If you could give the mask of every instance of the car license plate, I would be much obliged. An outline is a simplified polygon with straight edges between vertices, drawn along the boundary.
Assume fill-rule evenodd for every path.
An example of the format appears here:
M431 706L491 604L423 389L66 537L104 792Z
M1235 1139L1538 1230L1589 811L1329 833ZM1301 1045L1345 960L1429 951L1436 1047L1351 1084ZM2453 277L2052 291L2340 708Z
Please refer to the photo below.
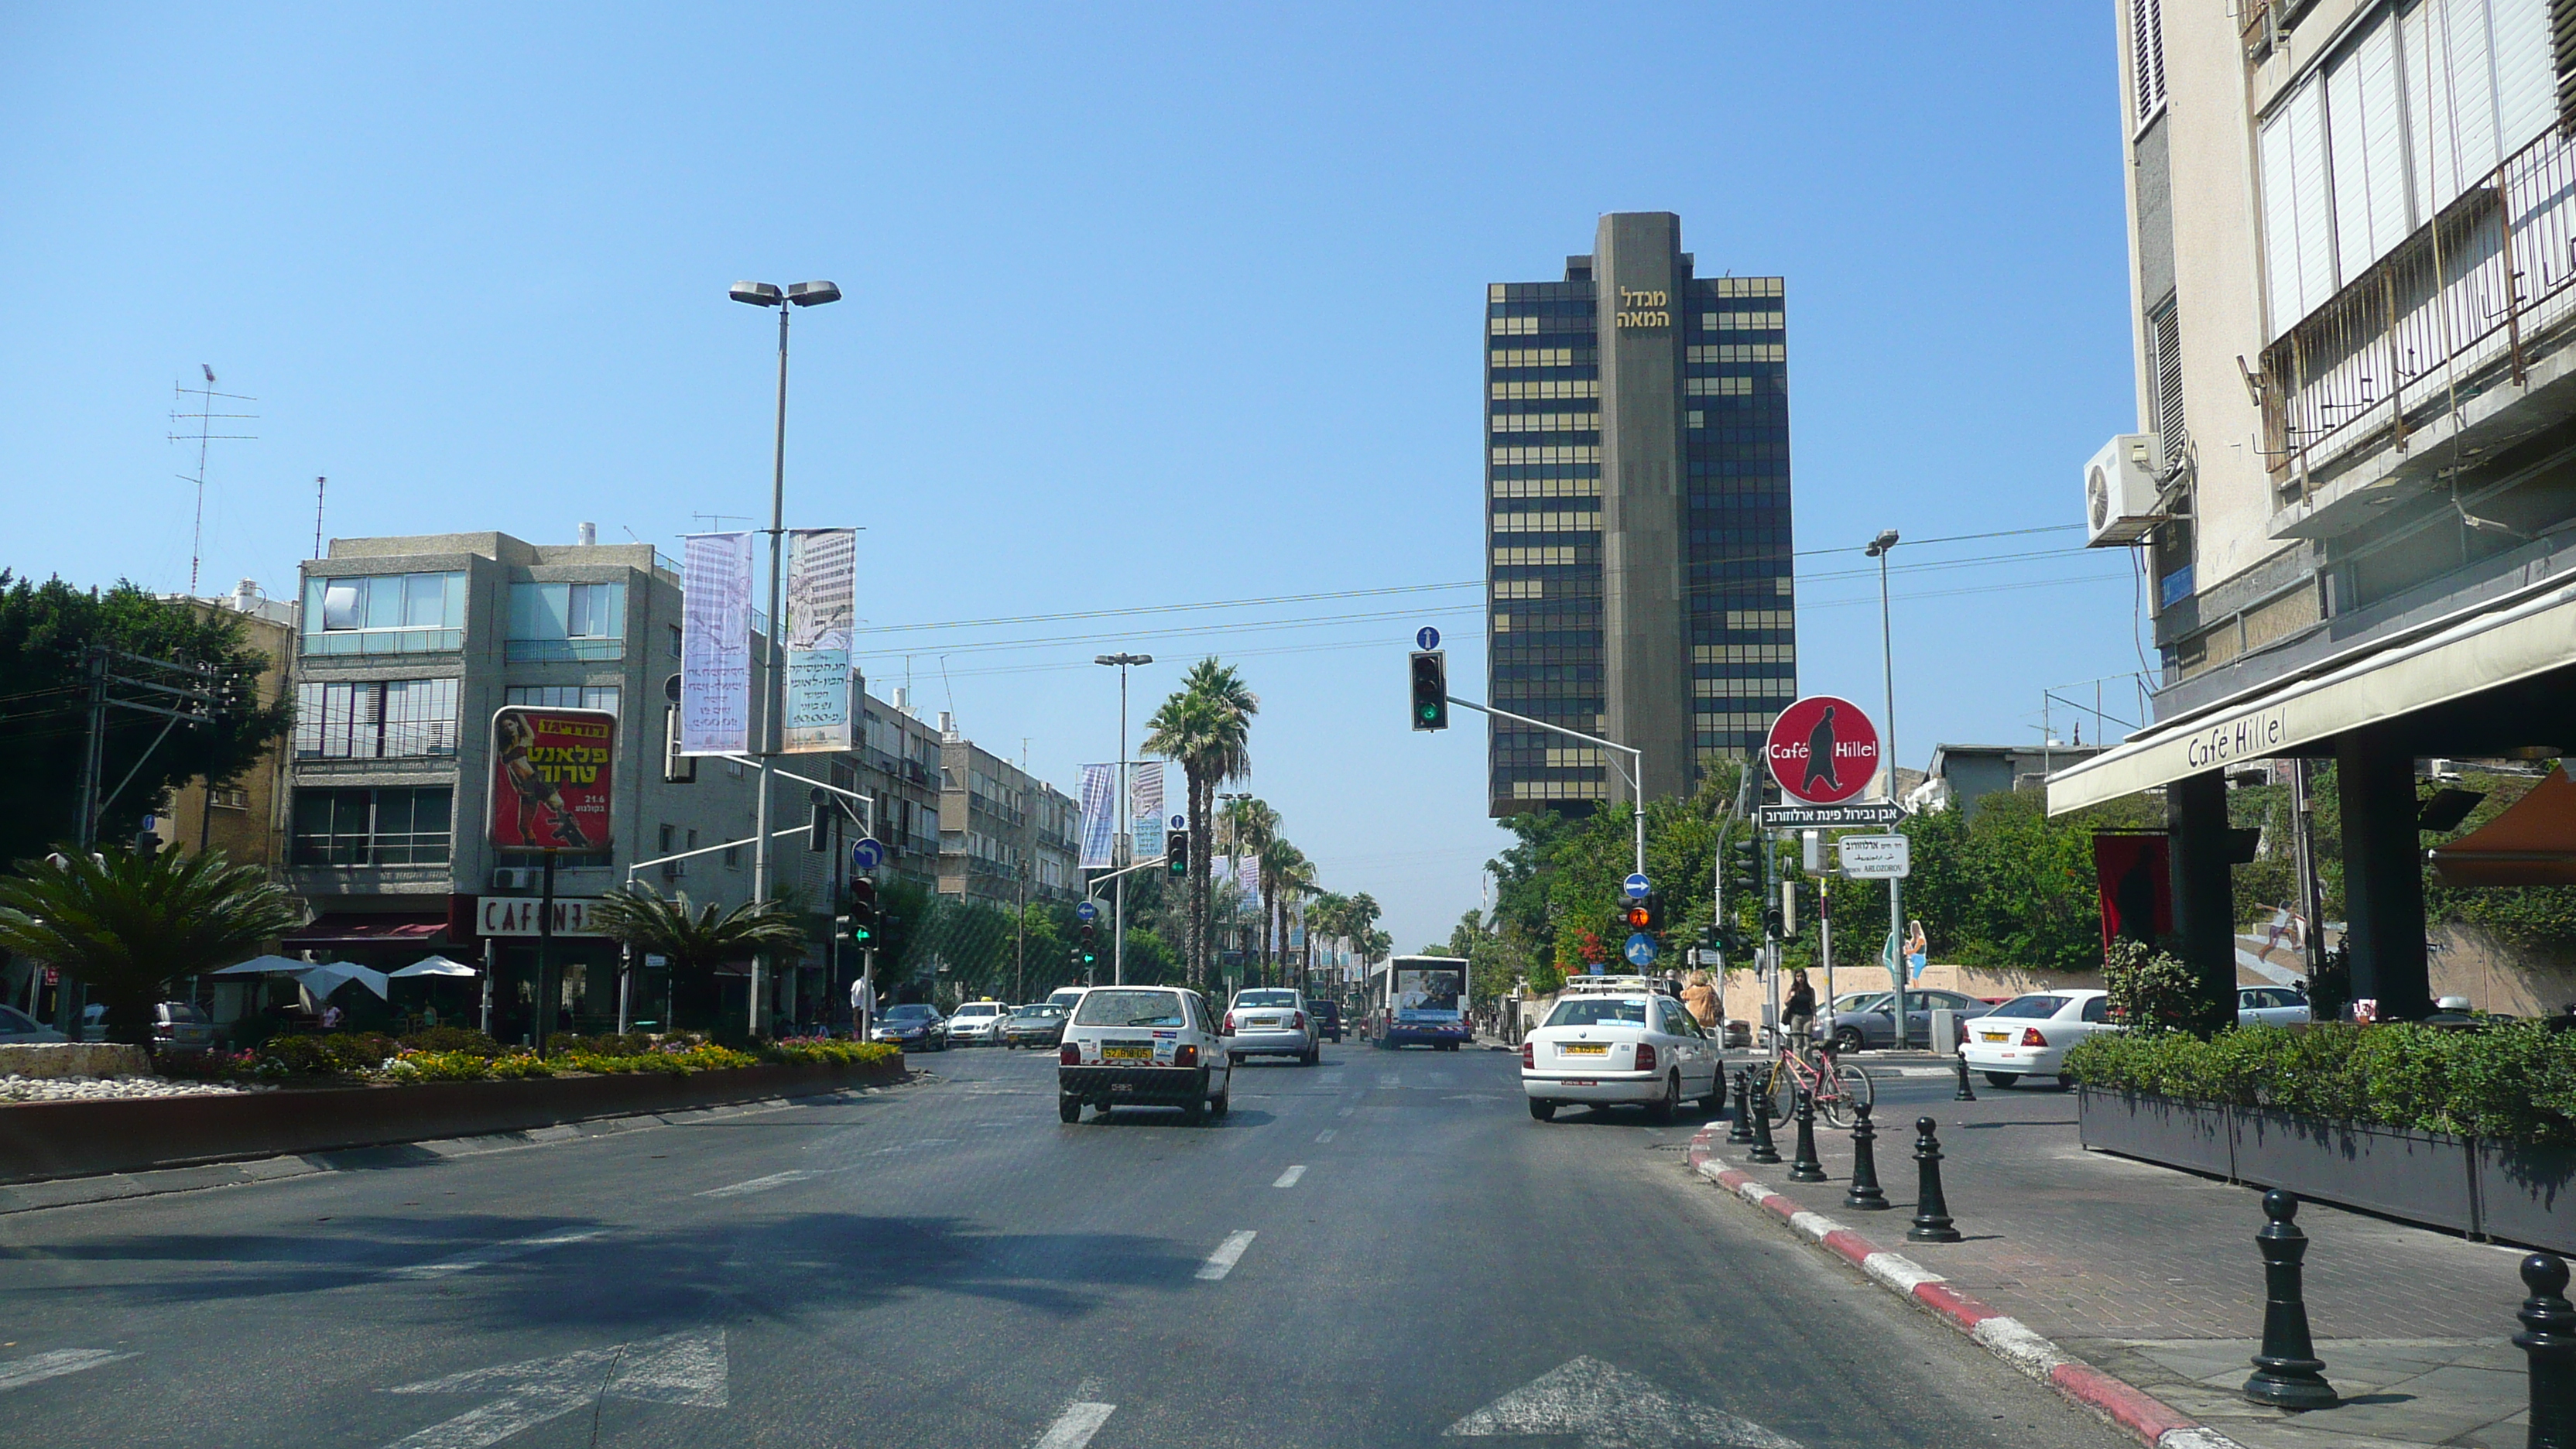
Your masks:
M1590 1087L1598 1085L1597 1081L1590 1079L1567 1079L1561 1084L1568 1087Z
M1278 1018L1274 1017L1254 1018L1249 1020L1249 1025L1256 1027L1277 1027L1280 1023Z
M1978 1033L1980 1040L1988 1042L2003 1042L2008 1040L2008 1034L1997 1032L1982 1032Z
M1151 1061L1153 1054L1151 1044L1137 1043L1133 1044L1105 1043L1101 1048L1102 1059L1115 1061L1122 1060Z
M1607 1056L1607 1045L1603 1043L1568 1043L1559 1045L1560 1055L1571 1056Z

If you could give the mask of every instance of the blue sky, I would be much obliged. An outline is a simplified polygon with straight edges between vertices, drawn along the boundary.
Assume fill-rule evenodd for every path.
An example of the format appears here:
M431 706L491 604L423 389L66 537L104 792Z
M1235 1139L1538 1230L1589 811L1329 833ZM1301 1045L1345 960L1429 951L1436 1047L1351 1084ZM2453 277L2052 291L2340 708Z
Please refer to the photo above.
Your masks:
M1480 578L1480 359L1484 283L1553 278L1607 210L1675 210L1703 272L1786 274L1798 548L1846 548L1889 526L1919 539L2075 523L2082 460L2133 421L2112 6L1727 4L615 8L9 6L0 29L0 567L80 581L186 586L194 451L167 444L172 385L211 363L226 390L257 396L256 440L216 445L206 514L206 591L248 576L281 593L312 546L314 476L328 474L333 536L482 529L568 542L580 520L675 551L697 515L766 512L773 343L767 316L724 299L735 278L837 280L849 300L798 316L788 463L791 524L864 524L862 614L876 627L1460 583ZM1142 705L1197 652L1235 657L1263 700L1252 780L1335 889L1372 891L1408 950L1479 902L1479 866L1505 842L1483 815L1481 731L1407 732L1402 655L1419 623L1443 627L1462 694L1483 678L1475 588L882 636L870 671L1060 784L1115 751L1115 682L1088 657L1124 643L1169 661L1137 676ZM1907 564L2042 554L1897 575L1899 753L1919 766L1934 742L2035 740L2043 688L2137 669L2128 560L2061 532L1926 547ZM1880 701L1875 585L1854 552L1801 558L1802 685ZM2135 686L2114 678L2104 708L2135 720Z

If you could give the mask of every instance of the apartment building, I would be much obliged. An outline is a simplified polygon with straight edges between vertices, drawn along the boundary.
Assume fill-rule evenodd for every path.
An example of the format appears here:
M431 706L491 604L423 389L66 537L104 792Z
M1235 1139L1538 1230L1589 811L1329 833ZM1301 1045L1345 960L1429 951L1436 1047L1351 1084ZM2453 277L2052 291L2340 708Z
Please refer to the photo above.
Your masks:
M2233 983L2226 777L2274 758L2337 763L2355 994L2400 1017L2429 1009L2414 771L2421 757L2553 757L2576 728L2576 166L2568 24L2552 27L2552 0L2244 0L2229 6L2118 0L2123 148L2129 209L2137 417L2084 471L2090 542L2135 549L2148 588L2160 668L2151 724L2117 747L2051 777L2050 808L2062 811L2151 788L2167 792L2177 928L2212 992Z
M200 778L174 789L145 827L167 845L187 852L220 851L232 862L258 865L276 874L284 869L287 744L282 741L228 785L213 788ZM255 682L262 706L272 705L289 692L297 639L294 601L263 598L255 580L244 580L229 597L188 599L197 610L220 613L235 622L246 645L267 657Z
M1079 869L1079 803L1019 767L962 737L951 714L942 713L940 836L938 888L940 894L1012 911L1022 902L1065 902L1081 898L1084 887Z

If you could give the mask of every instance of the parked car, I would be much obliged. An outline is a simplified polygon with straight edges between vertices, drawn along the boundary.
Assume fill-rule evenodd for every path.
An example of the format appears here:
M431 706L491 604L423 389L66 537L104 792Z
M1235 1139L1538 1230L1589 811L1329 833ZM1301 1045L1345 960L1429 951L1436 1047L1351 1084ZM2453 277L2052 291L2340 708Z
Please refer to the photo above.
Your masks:
M945 1020L935 1007L920 1002L891 1006L878 1019L872 1031L872 1040L896 1044L909 1051L946 1050Z
M25 1013L14 1008L0 1006L0 1043L60 1042L68 1040L63 1032L39 1022Z
M2061 1070L2066 1051L2091 1034L2120 1029L2109 1020L2107 993L2098 989L2077 989L2025 994L2008 1001L1971 1024L1960 1055L1995 1087L2008 1087L2025 1076L2052 1076L2061 1089L2068 1084Z
M2294 989L2283 987L2249 987L2238 989L2237 1019L2240 1024L2303 1025L2311 1021L2310 1007L2306 997Z
M1846 1053L1861 1049L1890 1049L1894 1046L1893 992L1881 991L1851 995L1837 999L1832 1038L1838 1051ZM1931 1014L1934 1009L1949 1009L1963 1019L1982 1017L1993 1009L1989 1003L1962 993L1941 989L1909 989L1907 993L1907 1045L1921 1047L1931 1046Z
M1008 1009L1002 1004L990 1000L962 1003L947 1019L946 1038L950 1045L994 1045L1002 1041L1002 1027L1008 1016Z
M202 1008L187 1002L159 1002L154 1007L152 1028L154 1045L163 1049L185 1051L204 1051L215 1045L216 1028ZM103 1003L93 1002L84 1006L82 1036L85 1041L103 1041L107 1039L106 1009Z
M1344 1033L1340 1003L1328 1000L1316 1000L1309 1003L1310 1009L1314 1014L1318 1031L1322 1037L1338 1044L1343 1040Z
M1724 1081L1719 1043L1704 1031L1677 999L1653 989L1640 978L1599 977L1569 984L1546 1018L1521 1045L1521 1077L1531 1116L1544 1123L1565 1105L1634 1104L1645 1106L1650 1122L1669 1122L1684 1099L1697 1099L1705 1111L1716 1112L1723 1104Z
M1184 1121L1193 1124L1228 1112L1231 1063L1206 1001L1193 991L1168 987L1104 987L1088 990L1072 1014L1059 1047L1059 1113L1062 1123L1077 1123L1087 1103L1103 1118L1116 1106L1156 1105L1180 1108Z
M1250 1056L1290 1056L1304 1066L1315 1066L1321 1058L1316 1019L1299 989L1265 988L1239 991L1224 1014L1221 1030L1230 1064L1239 1065Z
M1002 1026L1002 1043L1006 1048L1060 1046L1065 1025L1070 1013L1068 1008L1049 1002L1021 1006L1011 1013Z

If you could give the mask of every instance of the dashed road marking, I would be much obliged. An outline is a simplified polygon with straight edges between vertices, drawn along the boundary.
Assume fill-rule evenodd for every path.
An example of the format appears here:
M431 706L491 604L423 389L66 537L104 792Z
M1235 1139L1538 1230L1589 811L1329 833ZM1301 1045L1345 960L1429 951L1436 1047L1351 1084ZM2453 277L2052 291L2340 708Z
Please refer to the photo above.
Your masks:
M99 1349L63 1349L38 1354L25 1358L0 1361L0 1392L51 1379L137 1356L131 1353Z
M1326 1129L1319 1134L1316 1140L1319 1144L1331 1142L1336 1134L1337 1129Z
M1273 1183L1274 1188L1283 1189L1293 1187L1302 1177L1307 1170L1304 1165L1291 1165Z
M1258 1233L1254 1230L1240 1230L1229 1235L1196 1271L1196 1278L1203 1281L1222 1281L1239 1261Z
M1396 1088L1401 1086L1401 1078L1398 1072L1382 1072L1378 1074L1377 1083L1380 1088Z
M795 1170L776 1173L697 1193L698 1197L719 1198L751 1194L809 1179L818 1174L810 1171Z
M535 1253L548 1248L585 1241L602 1236L605 1230L583 1230L500 1242L438 1261L389 1269L388 1276L408 1280L432 1280Z
M1034 1443L1031 1449L1083 1449L1116 1409L1116 1405L1103 1402L1078 1401L1069 1404Z

